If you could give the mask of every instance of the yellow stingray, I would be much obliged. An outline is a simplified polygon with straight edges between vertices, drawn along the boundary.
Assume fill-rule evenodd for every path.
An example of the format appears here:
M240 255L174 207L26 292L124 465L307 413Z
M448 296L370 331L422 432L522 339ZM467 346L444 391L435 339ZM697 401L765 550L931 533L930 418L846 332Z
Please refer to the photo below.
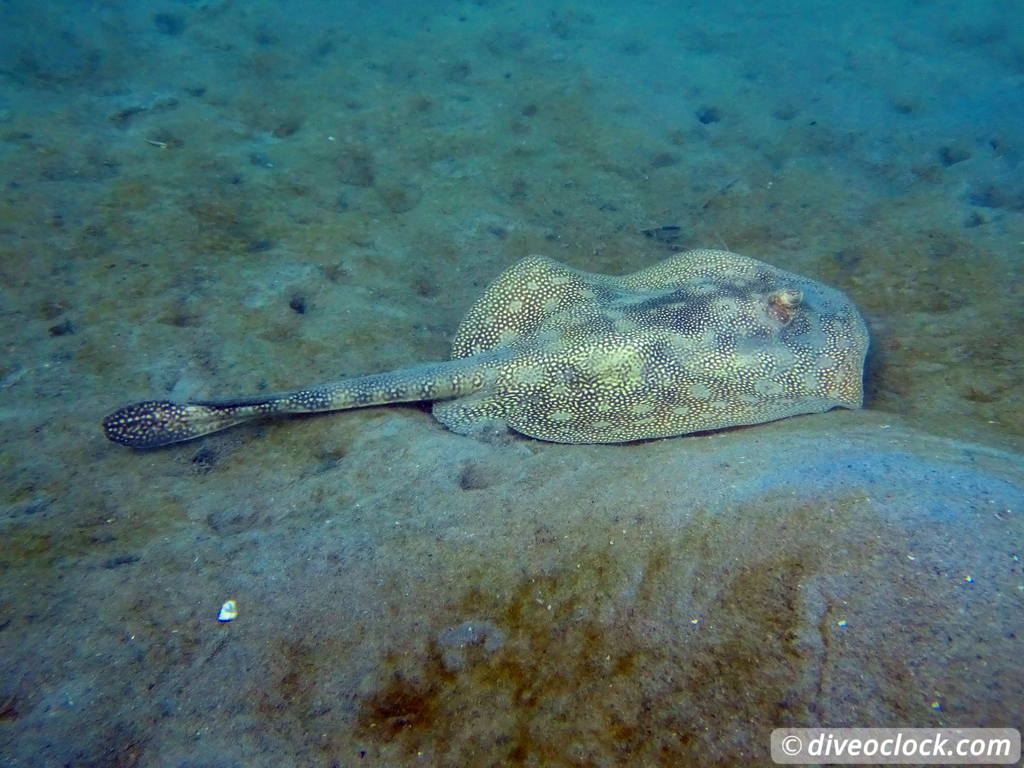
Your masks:
M762 422L839 407L859 408L863 397L863 366L868 344L867 328L855 306L841 292L812 280L727 251L690 250L630 275L615 277L581 271L542 256L529 256L502 273L471 308L455 335L451 359L282 393L186 403L147 401L123 407L104 419L104 433L113 441L135 447L150 447L188 440L258 417L339 410L399 402L434 401L433 415L452 431L466 434L506 427L537 439L565 443L612 443L671 436Z

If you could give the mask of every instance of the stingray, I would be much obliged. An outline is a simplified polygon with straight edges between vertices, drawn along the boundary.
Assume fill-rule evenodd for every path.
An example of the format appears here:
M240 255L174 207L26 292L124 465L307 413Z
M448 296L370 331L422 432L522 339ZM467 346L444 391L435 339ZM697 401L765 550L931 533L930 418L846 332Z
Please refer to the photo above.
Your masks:
M432 401L434 417L456 433L481 435L507 429L542 440L563 443L614 443L672 436L766 422L800 414L861 407L868 332L854 303L836 289L747 257L724 251L691 249L630 275L615 277L579 270L541 256L527 256L500 275L469 310L453 339L451 359L281 393L179 403L156 399L122 407L102 423L107 438L132 447L152 447L191 439L260 417L341 410L399 402Z

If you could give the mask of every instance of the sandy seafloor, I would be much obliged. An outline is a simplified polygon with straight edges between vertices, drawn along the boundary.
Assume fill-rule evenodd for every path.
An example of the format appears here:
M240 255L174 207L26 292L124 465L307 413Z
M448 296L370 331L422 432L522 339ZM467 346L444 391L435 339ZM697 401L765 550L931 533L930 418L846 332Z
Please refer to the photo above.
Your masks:
M1024 317L1024 12L1018 2L638 2L632 3L54 2L0 1L0 258L4 356L0 365L0 766L601 766L768 765L768 732L779 725L1020 726L1024 693ZM872 334L865 407L712 434L617 446L562 446L516 436L485 442L447 432L423 406L397 406L241 427L194 442L142 453L106 442L98 425L106 412L131 400L266 392L444 357L462 314L499 271L532 252L595 271L622 274L695 246L728 248L842 288L863 310ZM679 226L675 242L644 236L644 229ZM221 625L216 611L233 597L240 617Z

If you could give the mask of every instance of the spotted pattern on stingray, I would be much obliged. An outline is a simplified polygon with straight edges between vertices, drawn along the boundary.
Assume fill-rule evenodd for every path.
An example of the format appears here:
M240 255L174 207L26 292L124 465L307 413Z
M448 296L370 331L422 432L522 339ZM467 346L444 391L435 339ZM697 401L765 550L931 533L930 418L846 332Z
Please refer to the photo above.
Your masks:
M434 400L434 417L460 434L505 427L536 438L563 443L611 443L670 436L764 422L799 414L861 407L863 366L868 344L867 327L854 305L838 290L747 257L724 251L692 250L621 278L586 272L541 256L529 256L502 273L470 309L453 339L452 360L355 378L289 393L178 405L160 400L136 404L112 413L103 424L108 438L128 445L151 446L199 436L251 418L275 414L335 410L411 400Z

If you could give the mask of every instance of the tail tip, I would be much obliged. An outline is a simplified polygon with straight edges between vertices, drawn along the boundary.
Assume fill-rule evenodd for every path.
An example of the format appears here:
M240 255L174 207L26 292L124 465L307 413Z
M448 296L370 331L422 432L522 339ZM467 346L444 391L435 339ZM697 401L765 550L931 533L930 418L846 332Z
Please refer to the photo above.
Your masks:
M190 425L188 407L169 401L144 401L125 406L108 415L103 421L104 434L110 441L131 447L140 448L156 447L189 439L198 435L194 427Z

